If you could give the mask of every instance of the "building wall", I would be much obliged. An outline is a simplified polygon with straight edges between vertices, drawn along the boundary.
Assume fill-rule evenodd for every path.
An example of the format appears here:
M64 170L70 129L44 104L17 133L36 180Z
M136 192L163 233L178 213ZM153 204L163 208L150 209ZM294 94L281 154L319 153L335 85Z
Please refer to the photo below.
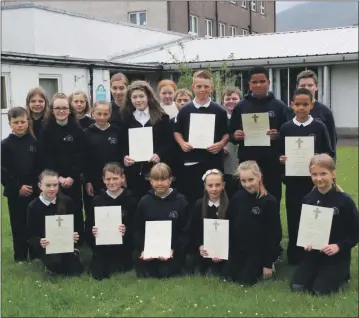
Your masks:
M357 62L352 64L348 64L336 65L331 67L331 83L330 87L331 107L339 134L350 135L354 134L358 136L358 74L359 68Z

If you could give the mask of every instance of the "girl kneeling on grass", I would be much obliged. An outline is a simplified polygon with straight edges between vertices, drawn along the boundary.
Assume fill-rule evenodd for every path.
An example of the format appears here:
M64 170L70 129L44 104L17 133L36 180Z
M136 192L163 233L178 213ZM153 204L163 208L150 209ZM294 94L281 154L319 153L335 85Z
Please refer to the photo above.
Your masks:
M240 164L237 171L243 189L238 190L230 201L228 212L229 223L230 228L229 232L229 258L225 271L225 277L235 282L245 285L254 285L262 277L267 278L273 276L273 264L277 259L280 253L280 244L282 236L281 226L276 199L272 195L268 193L263 184L262 177L259 167L255 161L245 161Z
M150 182L153 189L140 200L134 222L135 230L135 267L137 276L142 277L149 277L166 278L180 274L183 265L185 253L185 249L188 243L189 235L188 231L190 218L189 211L189 206L185 197L174 189L170 188L172 177L172 173L170 167L164 163L158 163L150 170ZM146 221L164 221L172 221L171 255L169 258L147 259L144 258L145 226Z
M358 210L352 198L339 187L335 181L336 175L335 162L328 154L318 154L313 157L310 163L310 171L312 180L315 186L311 192L303 198L303 204L333 208L333 216L331 229L329 243L320 250L313 250L311 244L306 247L303 259L295 271L290 285L292 290L297 291L310 291L317 295L324 295L337 292L340 286L349 278L350 273L351 250L359 241L359 215Z
M59 177L56 172L49 170L45 170L40 174L39 181L39 187L42 191L39 197L35 199L29 204L27 213L28 223L28 240L30 247L34 249L44 264L48 274L61 274L71 276L80 275L84 270L79 258L79 253L77 249L72 253L50 254L45 254L45 247L52 243L45 237L45 216L71 214L75 214L75 207L71 198L60 193L59 190ZM79 235L76 231L74 234L74 241L75 243L79 240Z

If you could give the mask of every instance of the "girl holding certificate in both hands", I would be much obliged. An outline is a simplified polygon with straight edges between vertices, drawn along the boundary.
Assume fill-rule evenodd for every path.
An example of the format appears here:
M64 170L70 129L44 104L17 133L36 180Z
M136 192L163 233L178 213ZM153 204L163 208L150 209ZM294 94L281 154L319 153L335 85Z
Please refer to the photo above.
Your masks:
M128 88L126 96L126 101L124 106L121 110L121 116L122 120L120 134L122 139L122 152L124 156L123 160L125 167L126 180L128 187L138 199L145 195L150 189L150 185L147 179L150 170L153 164L160 162L167 162L173 149L174 142L172 136L172 130L168 115L164 112L151 87L146 81L134 81ZM129 151L130 147L129 142L129 129L134 128L142 128L144 127L152 127L153 141L153 155L148 158L146 162L136 162L130 156ZM143 141L138 139L139 147Z
M313 190L303 199L303 204L316 206L320 206L333 209L333 215L329 241L327 245L320 250L313 250L310 244L305 249L304 257L294 273L291 283L291 289L295 291L310 291L317 295L324 295L337 292L339 288L350 276L350 271L351 249L357 245L359 241L359 215L358 210L352 198L339 187L335 182L336 176L335 164L333 158L325 154L314 155L310 163L310 171L312 180L315 186Z
M261 277L268 278L273 275L273 264L277 259L280 253L280 244L282 236L280 220L276 199L272 195L268 193L263 184L262 177L259 167L255 161L245 161L240 164L237 171L241 184L244 189L238 190L231 200L228 210L229 227L229 259L224 270L224 274L226 278L237 283L245 285L254 285Z
M226 219L228 204L228 198L226 193L223 173L216 169L206 171L202 178L205 190L203 198L196 201L192 217L192 222L191 226L192 236L191 244L193 244L195 254L194 258L195 268L195 273L197 269L201 275L218 275L222 273L223 268L225 261L218 258L204 258L208 255L203 245L204 235L204 228L203 219Z
M189 206L186 198L175 189L170 188L172 179L172 173L170 167L164 163L158 163L150 170L150 181L153 189L140 200L134 221L135 253L135 269L138 277L145 277L168 278L180 274L184 263L185 251L189 238L189 231L190 219ZM144 255L146 221L171 221L172 225L171 244L171 254L169 258L147 259Z
M59 178L56 172L49 170L45 170L40 174L39 181L39 187L42 191L39 197L35 199L29 204L27 213L28 223L28 242L31 248L35 250L37 255L39 255L49 275L57 274L61 274L70 276L79 275L83 272L83 267L79 258L79 252L75 248L75 252L70 253L52 254L45 254L45 248L52 243L45 238L45 220L46 216L59 215L70 215L75 213L75 207L71 198L59 193ZM74 241L75 243L79 240L79 235L76 231L74 234Z

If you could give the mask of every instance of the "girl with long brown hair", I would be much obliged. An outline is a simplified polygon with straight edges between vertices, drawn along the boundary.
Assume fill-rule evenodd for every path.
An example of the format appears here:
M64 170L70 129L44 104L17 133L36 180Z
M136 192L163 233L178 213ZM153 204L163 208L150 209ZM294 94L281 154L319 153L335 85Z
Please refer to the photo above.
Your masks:
M121 73L116 73L111 77L110 84L111 94L113 99L111 103L111 115L110 122L111 124L119 127L121 124L120 109L124 106L126 98L126 94L129 83L128 79L125 74Z
M80 125L82 129L84 129L90 126L95 121L88 115L91 115L91 108L87 95L84 91L80 90L78 90L69 95L68 99L69 101L70 106L73 110Z

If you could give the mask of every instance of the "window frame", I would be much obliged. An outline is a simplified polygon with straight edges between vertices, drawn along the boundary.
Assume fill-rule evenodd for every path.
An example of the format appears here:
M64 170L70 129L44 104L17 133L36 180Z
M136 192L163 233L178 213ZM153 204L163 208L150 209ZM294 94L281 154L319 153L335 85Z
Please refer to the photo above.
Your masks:
M4 78L4 82L6 98L5 97L6 104L6 108L1 108L1 113L5 115L12 106L11 91L11 85L10 72L2 72L1 74L1 78L5 77ZM1 94L3 97L2 86L1 88Z
M213 21L210 19L205 19L206 32L205 37L213 37ZM210 34L208 34L209 27L210 25Z
M250 5L251 3L251 11L253 12L257 12L257 10L256 1L251 1Z
M237 27L235 26L231 26L230 28L231 32L231 36L236 36L237 34ZM233 35L233 29L235 31Z
M241 1L241 7L247 9L247 1Z
M38 74L38 86L41 87L40 84L40 80L57 80L58 92L62 92L62 76L59 74L51 74L42 73ZM49 99L49 102L51 102L51 99Z
M219 28L219 32L218 37L225 37L226 35L226 24L222 23L220 23L218 24ZM223 30L223 34L221 34L222 32L222 28Z
M199 33L198 20L199 20L197 16L193 15L191 15L189 16L190 22L190 28L189 33L192 34L198 35ZM193 24L194 21L196 21L196 33L193 29L194 25Z
M265 15L265 1L260 1L260 13L261 15Z
M249 35L249 30L245 29L242 29L242 35Z
M141 11L134 11L128 12L128 23L140 26L147 26L148 24L148 20L147 11L145 10ZM141 14L144 13L146 18L145 20L145 24L141 24L140 21L140 14ZM130 17L131 15L135 15L136 17L136 23L134 23L130 22Z

